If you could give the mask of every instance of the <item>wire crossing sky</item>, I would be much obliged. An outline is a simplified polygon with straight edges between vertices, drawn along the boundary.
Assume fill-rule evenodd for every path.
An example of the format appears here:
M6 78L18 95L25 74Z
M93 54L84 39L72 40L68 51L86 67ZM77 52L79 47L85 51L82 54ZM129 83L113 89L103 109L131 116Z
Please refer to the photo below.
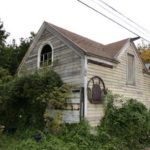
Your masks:
M150 30L147 29L143 27L139 24L129 18L130 17L125 16L125 15L114 8L107 3L102 0L98 0L107 6L111 9L116 12L123 17L128 20L130 21L128 22L131 22L146 32L148 32L148 34L150 34Z
M139 33L143 34L143 38L146 37L148 41L149 40L150 42L150 31L147 29L143 27L139 24L132 20L128 17L123 14L111 6L107 3L102 0L97 0L99 1L105 5L116 13L120 15L118 16L121 16L120 20L121 19L122 20L123 19L126 24L132 27L131 28L133 27L134 30L137 30L137 35L138 33L141 34ZM107 11L109 11L108 8Z
M40 27L44 21L46 21L66 29L94 40L104 44L106 44L117 41L127 38L136 36L132 33L121 27L104 17L86 7L80 3L76 0L16 0L11 1L9 0L0 0L1 7L0 8L0 18L4 23L4 28L11 34L7 41L11 43L12 39L17 39L18 43L21 37L25 38L30 36L31 31L37 32ZM150 1L146 0L102 0L106 3L119 12L120 12L141 26L150 31L150 22L149 17L150 11L149 7L150 5ZM117 22L125 24L127 21L129 25L125 26L130 29L131 25L134 26L132 22L127 19L125 21L122 16L107 6L99 0L97 0L97 4L98 3L110 11L109 12L101 8L102 13L106 12L106 15L112 15L109 17L115 17ZM138 35L140 31L144 33L141 33L142 36L147 36L144 38L149 38L149 34L145 34L145 32L149 33L141 28L137 26L133 29L136 28L141 31L134 30ZM96 6L99 10L100 6ZM116 17L113 15L115 13Z
M137 36L141 37L144 40L150 43L150 34L147 29L144 28L140 25L136 23L128 17L127 17L123 14L118 11L114 8L112 7L108 4L101 0L91 0L87 1L87 0L86 1L82 0L76 0L78 1L82 4L90 9L91 9L101 15L105 17L111 21L115 23L123 28ZM106 11L107 12L102 12L101 9L101 8ZM100 4L104 4L104 6L102 5ZM110 13L109 15L106 13ZM100 8L96 7L99 6ZM100 2L102 3L99 3ZM96 5L93 5L94 4ZM108 7L105 7L106 6Z

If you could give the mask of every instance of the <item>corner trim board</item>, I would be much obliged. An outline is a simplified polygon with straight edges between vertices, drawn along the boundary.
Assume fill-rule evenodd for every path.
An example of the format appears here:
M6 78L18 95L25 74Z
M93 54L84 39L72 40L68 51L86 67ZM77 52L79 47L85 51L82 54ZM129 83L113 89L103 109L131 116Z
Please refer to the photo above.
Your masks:
M87 74L87 66L88 68L87 63L87 56L85 56L84 63L84 116L86 119L87 115L87 100L88 102L87 95L87 79L88 81Z

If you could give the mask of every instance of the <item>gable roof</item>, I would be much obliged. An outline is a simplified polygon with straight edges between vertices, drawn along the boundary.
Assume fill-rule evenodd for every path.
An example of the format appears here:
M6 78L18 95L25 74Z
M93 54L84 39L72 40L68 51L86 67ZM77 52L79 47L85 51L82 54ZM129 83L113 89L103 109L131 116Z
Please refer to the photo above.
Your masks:
M46 22L48 25L58 32L63 36L66 38L81 49L88 55L94 55L102 57L109 59L114 60L116 55L124 45L128 42L129 38L127 39L126 39L109 44L105 45L89 39L87 38L72 32L67 30L54 25Z
M40 38L40 37L44 31L47 27L51 29L57 33L59 34L66 39L71 43L73 44L88 56L91 56L100 58L105 59L112 62L118 63L118 62L115 57L116 55L120 53L120 51L125 45L128 42L135 40L137 38L129 38L119 41L105 45L98 42L94 41L82 36L67 30L59 27L55 25L51 24L47 22L44 22L37 33L33 41L25 55L20 64L18 68L18 73L25 60L28 56L32 50L33 49Z

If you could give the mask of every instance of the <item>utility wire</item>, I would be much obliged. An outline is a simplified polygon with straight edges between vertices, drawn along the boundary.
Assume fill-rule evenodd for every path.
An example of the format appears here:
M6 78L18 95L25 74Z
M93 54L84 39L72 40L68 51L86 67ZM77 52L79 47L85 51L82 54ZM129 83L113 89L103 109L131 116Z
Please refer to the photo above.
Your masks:
M136 30L149 38L150 38L150 35L146 35L143 31L144 30L138 29L140 28L134 27L136 26L130 23L126 20L124 19L126 18L121 18L117 15L115 15L117 14L109 10L103 6L99 3L93 0L91 0L91 1L102 8L106 11L110 13L112 15L116 17L125 23L129 26L135 29Z
M107 3L102 0L99 0L100 2L104 4L111 9L116 12L120 15L122 16L137 26L143 30L147 32L149 32L150 35L150 31L147 29L143 27L139 24L135 22L128 17L126 16L122 13L117 10L113 7L111 6Z
M127 30L133 34L137 36L142 38L144 40L148 42L150 42L150 41L145 38L141 36L135 32L124 26L113 19L101 12L97 10L89 5L85 3L80 0L76 0L81 3L92 10L98 13L99 14L100 14L111 21L115 23L123 28Z

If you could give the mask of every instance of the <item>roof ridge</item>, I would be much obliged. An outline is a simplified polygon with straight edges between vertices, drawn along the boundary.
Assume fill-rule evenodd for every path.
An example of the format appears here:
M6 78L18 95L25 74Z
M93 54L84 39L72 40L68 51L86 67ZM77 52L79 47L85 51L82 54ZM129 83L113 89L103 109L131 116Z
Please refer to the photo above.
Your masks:
M64 28L57 26L48 22L45 23L47 23L51 26L55 28L59 28L59 29L72 33L70 34L74 34L81 37L86 39L92 42L95 42L96 43L104 46L105 45L97 41L86 37L82 35L76 33L72 31L64 29Z
M117 41L106 44L104 45L106 46L117 43L125 41L130 39L132 38L127 38Z
M99 57L102 57L108 59L115 60L115 57L114 57L118 52L125 44L128 39L128 38L118 41L108 44L105 45L93 40L78 34L73 32L57 26L48 22L46 22L47 24L63 36L68 40L77 46L82 50L88 55L95 55Z

